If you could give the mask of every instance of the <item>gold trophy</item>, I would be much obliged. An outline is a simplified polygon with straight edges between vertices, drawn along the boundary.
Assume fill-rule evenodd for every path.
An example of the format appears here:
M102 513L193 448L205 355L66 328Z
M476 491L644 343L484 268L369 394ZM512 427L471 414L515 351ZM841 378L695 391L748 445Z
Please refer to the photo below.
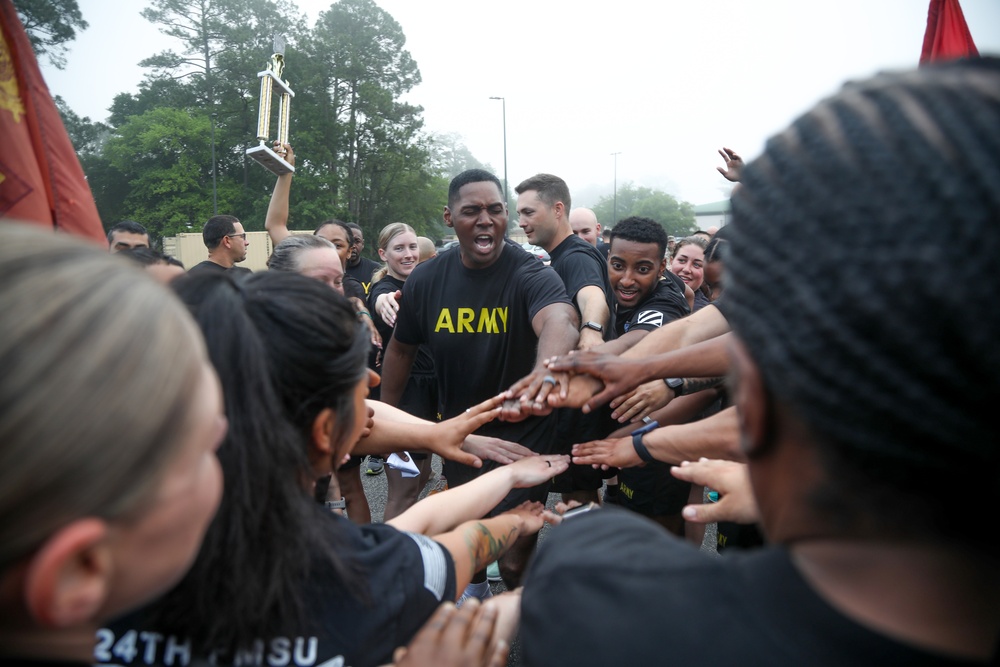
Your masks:
M279 35L274 35L274 51L266 70L258 73L261 82L259 103L257 137L259 145L247 150L246 154L256 160L274 174L279 175L294 172L296 168L268 146L270 128L272 97L274 87L278 88L280 92L277 141L283 144L288 143L290 101L294 94L287 82L281 79L284 66L284 39Z

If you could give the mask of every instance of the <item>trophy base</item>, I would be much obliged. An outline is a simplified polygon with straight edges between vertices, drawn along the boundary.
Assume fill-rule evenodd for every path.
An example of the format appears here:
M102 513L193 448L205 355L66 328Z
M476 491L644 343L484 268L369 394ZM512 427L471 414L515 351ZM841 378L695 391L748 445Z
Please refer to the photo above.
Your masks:
M295 172L295 168L276 153L270 148L264 145L259 145L245 151L247 155L257 161L268 170L278 176Z

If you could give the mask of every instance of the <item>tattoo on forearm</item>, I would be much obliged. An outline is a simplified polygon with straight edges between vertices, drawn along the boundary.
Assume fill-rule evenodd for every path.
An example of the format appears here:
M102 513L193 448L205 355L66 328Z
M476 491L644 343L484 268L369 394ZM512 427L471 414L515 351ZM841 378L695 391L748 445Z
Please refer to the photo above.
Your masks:
M517 537L519 533L518 527L511 526L501 534L495 536L488 526L480 521L467 527L464 534L465 540L469 550L471 565L471 576L502 556Z
M684 394L686 395L694 393L720 385L724 382L725 378L724 376L709 378L684 378Z

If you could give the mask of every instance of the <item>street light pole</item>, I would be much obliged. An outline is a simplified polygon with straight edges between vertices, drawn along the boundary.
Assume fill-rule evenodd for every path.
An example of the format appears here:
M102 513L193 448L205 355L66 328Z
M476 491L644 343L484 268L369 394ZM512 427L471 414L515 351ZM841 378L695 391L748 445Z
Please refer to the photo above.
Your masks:
M507 153L506 130L505 97L490 96L491 100L502 100L503 120L503 135L504 157L504 203L507 204L508 200L508 188L507 165Z
M614 190L613 219L612 228L617 222L617 157L621 152L616 152L611 154L614 156Z
M213 216L218 215L217 202L216 150L215 135L215 121L218 114L213 112L211 115L211 133L212 155L212 169L213 191Z

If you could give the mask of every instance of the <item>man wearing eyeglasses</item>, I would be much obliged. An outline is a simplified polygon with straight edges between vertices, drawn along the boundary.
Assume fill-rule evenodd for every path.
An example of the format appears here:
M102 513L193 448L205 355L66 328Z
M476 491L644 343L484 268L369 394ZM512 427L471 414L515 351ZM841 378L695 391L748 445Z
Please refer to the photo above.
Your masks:
M246 233L241 223L236 217L228 215L217 215L210 218L206 223L203 229L203 240L208 250L209 258L191 268L188 273L228 271L235 273L248 274L252 272L248 269L234 266L246 259L249 244Z

